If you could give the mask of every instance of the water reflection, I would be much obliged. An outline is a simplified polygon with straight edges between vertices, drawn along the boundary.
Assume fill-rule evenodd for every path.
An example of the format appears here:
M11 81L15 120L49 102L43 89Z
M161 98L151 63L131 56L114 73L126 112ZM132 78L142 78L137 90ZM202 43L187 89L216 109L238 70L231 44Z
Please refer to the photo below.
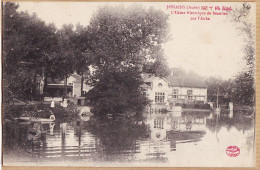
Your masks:
M70 122L65 122L57 120L53 123L43 124L29 124L9 122L5 123L4 134L4 154L15 153L15 148L20 147L26 152L32 155L37 155L39 162L62 161L76 161L92 163L115 162L156 162L175 163L172 157L177 154L178 159L185 159L185 150L190 150L191 155L193 153L201 154L204 150L196 150L201 144L205 148L209 148L215 140L218 143L225 141L216 147L228 146L231 144L222 133L230 130L229 137L235 140L237 136L245 141L248 148L248 153L253 147L254 129L254 120L250 118L245 117L243 113L235 112L231 114L222 113L218 115L212 112L170 112L165 114L159 113L144 113L143 116L115 122L111 121L103 121L95 119L91 119L87 122L80 119ZM12 160L5 160L5 164Z

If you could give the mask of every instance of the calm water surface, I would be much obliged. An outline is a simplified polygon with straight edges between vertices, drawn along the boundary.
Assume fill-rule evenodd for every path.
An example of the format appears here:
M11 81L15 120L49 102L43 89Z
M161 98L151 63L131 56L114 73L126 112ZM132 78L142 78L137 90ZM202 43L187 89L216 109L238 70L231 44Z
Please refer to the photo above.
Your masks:
M144 113L142 117L130 118L128 120L104 121L97 121L91 118L87 121L78 120L70 122L57 120L53 123L45 124L38 124L30 125L23 123L8 122L4 124L4 134L3 138L4 154L4 165L24 164L37 165L57 165L80 166L165 166L252 166L254 161L254 119L246 116L241 112L234 112L233 116L226 113L217 114L210 112L191 112L154 113ZM226 155L226 147L235 145L239 147L241 152L238 157L230 157ZM32 128L37 128L46 133L40 137L35 137L33 142L29 140L36 136L27 132Z

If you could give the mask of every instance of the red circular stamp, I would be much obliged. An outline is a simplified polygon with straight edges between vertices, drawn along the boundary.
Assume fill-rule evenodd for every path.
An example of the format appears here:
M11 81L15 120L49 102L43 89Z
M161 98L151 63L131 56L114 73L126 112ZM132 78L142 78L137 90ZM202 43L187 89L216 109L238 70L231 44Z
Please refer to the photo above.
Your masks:
M228 148L227 146L226 153L227 155L231 157L236 157L240 154L240 150L239 147L235 146L229 146Z

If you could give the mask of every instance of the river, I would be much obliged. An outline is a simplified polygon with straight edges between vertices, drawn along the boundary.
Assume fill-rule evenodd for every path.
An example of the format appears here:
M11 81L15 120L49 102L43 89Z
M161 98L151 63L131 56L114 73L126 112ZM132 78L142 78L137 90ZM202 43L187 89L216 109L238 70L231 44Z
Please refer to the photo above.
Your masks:
M3 161L4 165L9 165L76 166L161 166L181 167L198 166L250 166L254 165L254 118L246 116L244 112L236 111L231 115L228 113L222 113L218 115L212 112L200 111L190 111L186 112L154 113L145 113L141 116L127 119L128 120L118 120L98 121L91 118L87 121L77 120L69 122L65 122L61 120L56 120L52 123L29 125L25 123L11 122L4 123L3 136ZM28 133L30 126L38 127L42 131L47 133L38 138L35 138L33 142L28 140L33 136ZM228 146L236 146L240 148L240 154L236 157L230 157L225 153Z

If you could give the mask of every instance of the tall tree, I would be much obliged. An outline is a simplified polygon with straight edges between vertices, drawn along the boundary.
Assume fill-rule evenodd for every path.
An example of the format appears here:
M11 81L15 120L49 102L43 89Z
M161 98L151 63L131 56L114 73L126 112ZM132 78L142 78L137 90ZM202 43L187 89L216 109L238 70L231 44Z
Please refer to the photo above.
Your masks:
M109 6L100 7L91 20L88 29L88 36L91 41L89 49L95 60L93 64L95 71L92 77L92 85L97 86L94 97L96 101L95 109L100 113L101 106L106 108L105 113L121 113L127 109L136 108L134 109L140 108L144 103L142 95L142 90L139 89L142 82L141 76L140 76L143 66L151 61L163 61L162 50L161 45L169 39L168 35L169 25L167 21L169 16L163 12L152 8L148 9L138 6L130 6L126 8L122 6L113 7ZM107 102L107 107L103 106L105 101ZM132 105L132 101L136 106Z
M90 74L90 70L89 68L95 59L94 60L94 56L91 55L91 51L89 49L91 42L89 39L88 34L88 30L78 23L76 26L76 28L74 36L73 35L72 40L74 45L75 61L74 65L75 69L75 70L77 73L77 74L81 75L81 95L83 95L83 85L85 81Z
M244 3L242 7L238 9L234 9L231 14L232 18L232 19L236 25L237 28L242 36L244 36L244 58L246 62L246 66L244 70L240 73L238 75L235 80L236 87L235 88L236 90L234 96L236 96L235 99L239 104L251 105L255 105L255 28L254 24L255 25L254 21L250 19L250 15L253 15L252 10L250 4L246 3Z
M75 35L75 33L73 30L73 25L69 24L70 25L63 25L61 29L57 31L58 41L57 49L57 53L53 54L55 55L56 64L54 64L54 72L58 78L64 80L64 85L65 89L64 94L65 98L67 95L67 79L74 71L75 59L75 55L74 48L75 50L75 45L72 40L72 39Z
M17 3L5 2L3 8L3 76L5 92L7 94L12 94L11 97L16 97L22 99L27 99L29 98L28 94L32 95L36 94L36 76L39 75L44 77L45 73L49 71L49 66L48 62L50 55L49 55L55 48L55 44L57 41L55 34L55 29L52 25L48 26L35 15L37 14L30 15L26 12L16 12L19 7Z
M150 8L148 10L138 6L131 6L127 8L120 6L115 7L105 6L98 9L98 10L91 20L88 30L89 34L89 38L91 41L91 49L93 54L97 57L96 64L100 71L112 68L135 67L141 67L150 59L155 59L160 56L155 55L154 51L161 51L161 44L168 40L168 29L169 25L167 21L169 16L161 11Z

